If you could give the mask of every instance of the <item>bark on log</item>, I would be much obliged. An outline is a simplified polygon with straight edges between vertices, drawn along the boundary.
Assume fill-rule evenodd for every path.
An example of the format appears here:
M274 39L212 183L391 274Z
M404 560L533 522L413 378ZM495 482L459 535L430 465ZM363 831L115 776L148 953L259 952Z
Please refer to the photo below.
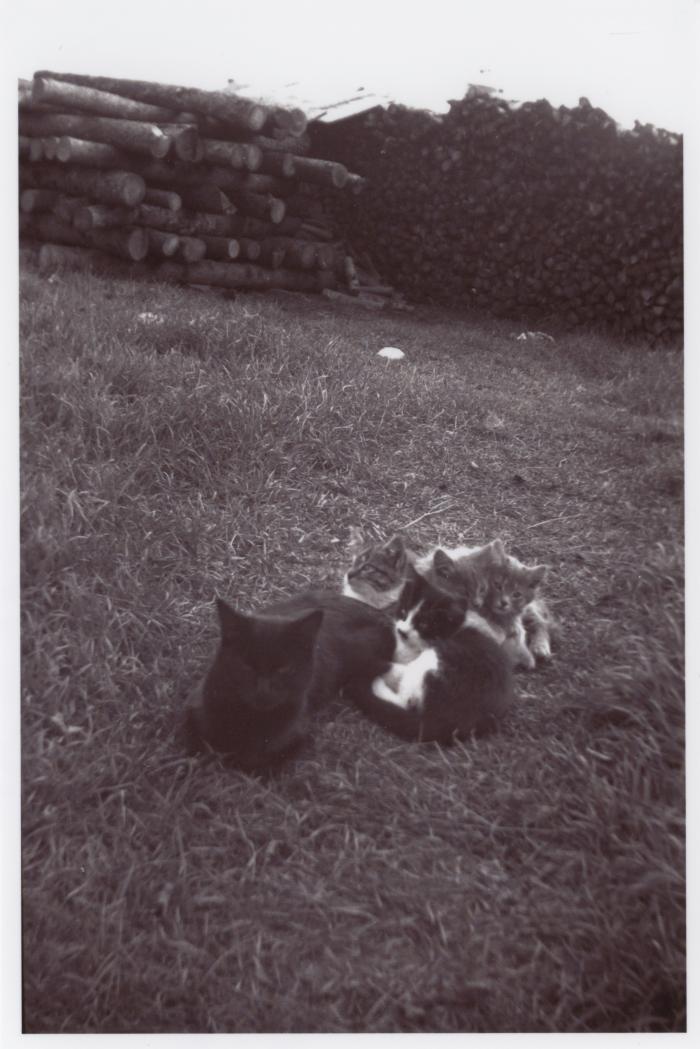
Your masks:
M297 156L304 156L308 154L311 147L311 140L308 134L293 136L258 135L252 136L251 141L258 146L265 152L275 152L288 153Z
M37 75L87 86L144 102L178 111L189 110L211 116L223 121L232 127L250 131L258 131L266 122L267 110L263 105L229 93L145 81L40 71Z
M344 187L348 179L348 170L341 164L328 160L305 157L298 157L295 164L295 173L297 177L306 181L318 184L325 185L340 189Z
M27 213L40 212L51 212L58 199L59 195L57 191L42 189L26 189L21 192L20 197L20 210Z
M148 254L155 257L161 257L172 258L178 250L180 239L177 234L162 231L147 227L148 241Z
M147 229L140 227L123 227L113 229L95 230L86 235L91 245L129 260L140 261L147 256L149 242Z
M33 163L40 161L44 158L44 139L40 138L29 138L30 148L29 160Z
M74 227L84 233L97 229L106 229L136 224L141 219L138 208L115 207L107 205L89 204L76 209L72 219Z
M183 206L183 200L180 194L168 190L162 189L147 188L143 199L143 203L173 211L180 211Z
M206 244L206 257L216 260L229 261L240 257L241 253L240 245L238 240L233 238L210 236L205 236L200 239Z
M236 217L183 210L175 212L147 205L141 205L138 209L139 221L145 225L182 235L198 236L202 235L225 236L234 235L232 224Z
M195 126L177 125L167 124L169 125L161 125L161 129L171 138L171 151L179 160L194 163L200 163L204 158L204 147L198 130Z
M42 148L42 158L51 161L56 159L58 151L60 139L54 136L50 136L41 138Z
M57 159L63 163L70 163L88 167L109 169L114 168L128 169L134 160L128 153L118 148L105 143L89 141L75 138L71 136L64 136L58 139Z
M146 156L160 158L166 156L171 147L171 138L156 125L135 121L84 115L62 114L20 114L20 128L22 133L37 136L70 136L74 138L104 143Z
M201 139L203 150L203 161L208 163L228 165L237 170L244 170L246 166L244 156L243 144L230 141L225 141L209 138Z
M72 110L104 116L152 122L170 122L178 115L170 109L146 104L116 94L36 74L32 86L32 99L35 103L51 105L62 111Z
M201 183L203 184L181 187L180 192L183 202L188 209L220 215L231 215L236 213L237 209L226 194L216 185L209 183Z
M131 207L141 202L145 194L146 186L142 177L136 173L125 171L104 171L87 168L77 168L73 169L60 165L53 164L40 167L36 165L22 168L21 176L30 188L41 188L54 189L64 193L88 197L102 203L115 204L123 204Z
M304 134L308 123L306 115L300 108L289 108L274 106L269 108L267 121L265 126L275 131L294 137L298 137Z
M188 263L198 262L199 260L203 259L206 253L206 244L203 239L189 236L179 236L179 242L176 254L177 258Z
M294 177L296 173L296 158L292 153L265 151L261 151L261 162L258 169L263 173L290 179Z
M69 245L95 247L119 257L134 261L139 261L144 258L148 250L148 234L143 228L125 227L109 230L94 230L86 234L80 232L72 226L50 215L20 215L20 233L39 239Z
M227 192L240 211L249 216L278 225L283 221L286 211L284 200L268 195L264 195L242 190L232 189Z
M24 159L29 160L31 152L31 144L32 140L28 136L20 135L19 138L19 147L18 151L19 159Z
M84 236L72 226L46 213L33 213L31 214L20 214L19 221L19 231L21 236L27 236L34 239L51 241L60 244L75 246L85 246L87 242Z
M285 259L285 248L277 246L272 242L267 240L260 243L259 264L275 269L277 269L281 267Z
M56 199L52 209L52 213L56 218L69 224L74 226L74 219L77 211L86 206L88 202L83 198L63 194L59 194Z
M260 147L252 143L241 143L243 151L243 158L245 169L251 172L255 172L260 169L263 157L263 153Z
M248 237L239 237L238 242L240 249L240 258L252 261L257 261L260 257L261 251L259 241Z

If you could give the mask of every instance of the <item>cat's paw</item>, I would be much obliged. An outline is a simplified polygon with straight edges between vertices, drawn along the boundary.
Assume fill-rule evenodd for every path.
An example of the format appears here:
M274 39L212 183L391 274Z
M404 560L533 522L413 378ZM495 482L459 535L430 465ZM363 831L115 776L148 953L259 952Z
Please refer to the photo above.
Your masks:
M553 657L549 643L546 639L538 639L533 642L531 646L531 653L537 661L547 662L551 661Z

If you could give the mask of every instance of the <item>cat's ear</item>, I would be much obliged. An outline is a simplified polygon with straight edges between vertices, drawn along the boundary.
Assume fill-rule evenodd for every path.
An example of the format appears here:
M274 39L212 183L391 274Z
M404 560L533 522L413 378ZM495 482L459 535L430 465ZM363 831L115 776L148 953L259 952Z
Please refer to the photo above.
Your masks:
M385 545L385 553L388 555L395 567L399 567L406 562L406 550L403 538L397 534L392 537Z
M499 537L487 545L486 550L490 559L493 563L500 564L504 563L506 559L506 554L503 542Z
M361 529L355 525L351 525L349 531L350 532L347 547L349 553L353 556L355 556L363 550L367 544L363 533Z
M248 617L238 612L220 598L216 598L216 604L221 632L222 641L239 641L242 637L246 637L248 633Z
M290 621L288 639L301 650L307 651L313 647L319 629L323 618L323 610L317 609L305 615Z
M545 579L548 569L547 565L542 564L531 568L528 571L528 583L530 587L536 587Z
M459 575L459 570L451 557L443 550L443 549L437 548L433 555L432 566L437 577L441 579L450 580L457 578Z

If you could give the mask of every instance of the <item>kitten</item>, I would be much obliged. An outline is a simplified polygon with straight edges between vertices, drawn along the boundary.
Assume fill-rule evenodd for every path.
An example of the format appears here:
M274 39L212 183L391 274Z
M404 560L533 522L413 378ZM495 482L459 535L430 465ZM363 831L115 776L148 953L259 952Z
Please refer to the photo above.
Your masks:
M379 609L387 609L397 601L403 585L409 563L409 557L402 537L396 535L382 545L365 541L359 529L352 527L349 549L353 556L352 564L344 576L342 588L343 594Z
M198 749L201 741L229 756L233 763L246 770L264 768L289 755L306 738L314 710L353 681L366 686L389 666L395 644L390 621L381 613L335 592L314 589L275 603L252 615L238 612L219 599L217 603L221 632L221 643L200 691L199 705L188 712L187 727L191 749Z
M200 704L188 712L189 724L194 741L204 741L214 749L225 753L243 770L252 770L269 765L290 753L304 738L308 688L311 680L314 644L323 616L322 611L316 610L291 618L250 615L239 612L218 598L217 605L221 635L218 650L201 687Z
M446 743L491 729L508 708L512 698L512 678L510 662L500 645L481 631L465 625L466 603L435 587L428 579L411 570L400 595L395 623L396 645L393 663L385 673L374 680L369 691L352 690L355 703L372 718L404 738Z
M468 616L471 624L501 641L516 664L534 670L537 658L548 661L551 657L550 634L553 623L545 602L536 593L548 570L545 565L525 566L516 558L506 554L502 541L497 539L482 547L473 548L461 546L444 551L437 551L417 561L416 568L426 574L437 585L454 594L467 596L472 606ZM455 575L453 565L459 570Z

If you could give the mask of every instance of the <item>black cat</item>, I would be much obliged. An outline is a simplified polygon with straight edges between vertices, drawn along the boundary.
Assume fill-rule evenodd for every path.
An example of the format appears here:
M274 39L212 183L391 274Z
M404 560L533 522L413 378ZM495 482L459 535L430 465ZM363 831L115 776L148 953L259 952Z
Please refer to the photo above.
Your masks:
M352 683L349 693L358 706L372 718L403 738L446 743L492 729L510 706L513 694L511 661L498 643L478 629L466 625L467 602L436 588L429 580L411 570L399 598L395 624L395 651L392 666L373 681L367 690Z
M390 665L394 648L394 637L390 620L379 611L329 590L310 590L278 602L252 614L243 614L217 599L221 636L218 651L201 687L198 706L187 711L190 746L195 750L202 742L227 755L234 764L246 770L261 769L288 757L308 735L314 710L352 683L365 689Z

